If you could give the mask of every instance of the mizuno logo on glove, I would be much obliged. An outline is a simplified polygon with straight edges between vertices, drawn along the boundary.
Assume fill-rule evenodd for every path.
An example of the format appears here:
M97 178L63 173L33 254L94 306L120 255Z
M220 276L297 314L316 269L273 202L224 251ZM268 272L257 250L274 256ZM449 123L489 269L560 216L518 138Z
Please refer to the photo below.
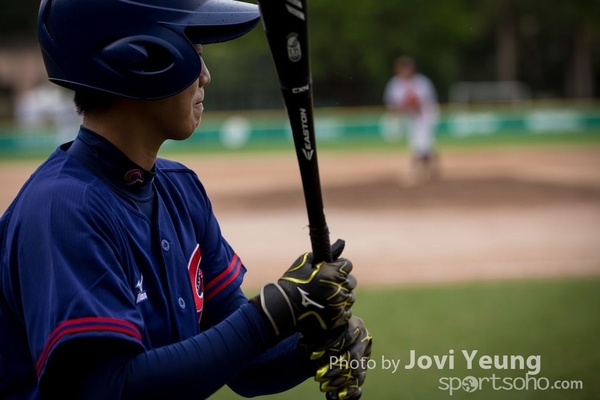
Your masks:
M324 306L316 302L309 298L309 293L303 290L299 287L297 287L297 288L300 293L302 299L301 302L302 306L307 307L310 305L312 305L318 308L322 309L326 308Z

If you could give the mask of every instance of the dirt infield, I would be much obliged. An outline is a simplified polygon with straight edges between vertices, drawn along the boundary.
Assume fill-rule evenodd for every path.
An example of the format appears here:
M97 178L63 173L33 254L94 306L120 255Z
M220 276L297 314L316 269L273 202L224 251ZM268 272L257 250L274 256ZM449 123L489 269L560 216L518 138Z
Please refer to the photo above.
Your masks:
M325 205L332 238L343 237L347 243L345 255L353 260L360 285L388 284L545 276L600 275L600 149L575 147L528 147L490 150L451 150L442 154L443 175L440 181L410 188L404 185L408 164L407 155L388 152L362 153L341 153L323 152L319 155ZM297 166L293 154L273 154L201 157L189 155L173 157L197 171L210 195L224 234L247 265L246 285L252 288L268 279L276 279L292 260L309 246L307 223ZM4 209L36 165L24 162L0 163L0 211Z

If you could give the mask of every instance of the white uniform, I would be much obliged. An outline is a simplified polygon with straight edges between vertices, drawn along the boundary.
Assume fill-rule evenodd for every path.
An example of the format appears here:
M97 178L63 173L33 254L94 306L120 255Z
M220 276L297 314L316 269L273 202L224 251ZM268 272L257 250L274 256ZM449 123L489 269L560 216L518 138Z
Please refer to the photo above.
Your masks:
M408 113L411 117L410 140L410 147L413 153L418 156L428 156L433 153L435 142L434 133L439 117L439 107L437 97L434 86L428 78L421 74L415 73L410 79L404 79L397 76L392 77L386 86L384 94L384 103L391 108L401 107L405 109L410 107L411 101L410 97L416 97L415 101L420 107L408 110Z
M49 82L45 83L30 90L18 99L15 110L15 116L21 127L27 132L33 133L45 129L48 123L52 125L56 133L57 146L74 139L83 121L81 116L77 114L76 108L72 100L72 92L69 91Z

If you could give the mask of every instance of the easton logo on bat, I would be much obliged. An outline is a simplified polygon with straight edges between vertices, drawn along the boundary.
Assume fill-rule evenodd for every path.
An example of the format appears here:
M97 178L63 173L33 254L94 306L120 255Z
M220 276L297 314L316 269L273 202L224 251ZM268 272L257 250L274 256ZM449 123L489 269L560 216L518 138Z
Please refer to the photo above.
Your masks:
M302 123L302 127L304 140L304 147L302 151L305 156L306 160L311 160L313 156L314 150L310 138L310 133L308 125L308 121L307 110L304 108L300 108L300 118Z
M303 11L303 6L302 1L298 0L287 0L288 5L286 7L288 12L293 15L302 20L305 20L305 15ZM292 7L295 6L296 8Z

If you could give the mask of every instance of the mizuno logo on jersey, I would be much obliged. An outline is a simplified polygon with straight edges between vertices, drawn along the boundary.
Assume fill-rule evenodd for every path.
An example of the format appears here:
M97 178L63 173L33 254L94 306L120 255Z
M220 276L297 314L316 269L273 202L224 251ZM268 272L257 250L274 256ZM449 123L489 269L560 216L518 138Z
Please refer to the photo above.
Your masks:
M141 273L138 281L135 286L137 293L136 300L136 304L138 304L148 299L147 293L146 292L143 288L143 276Z

